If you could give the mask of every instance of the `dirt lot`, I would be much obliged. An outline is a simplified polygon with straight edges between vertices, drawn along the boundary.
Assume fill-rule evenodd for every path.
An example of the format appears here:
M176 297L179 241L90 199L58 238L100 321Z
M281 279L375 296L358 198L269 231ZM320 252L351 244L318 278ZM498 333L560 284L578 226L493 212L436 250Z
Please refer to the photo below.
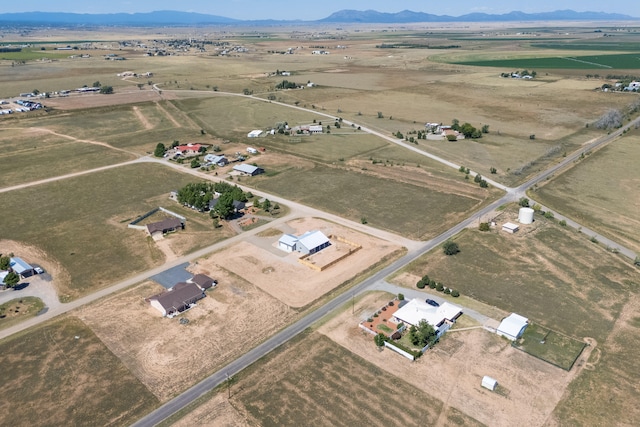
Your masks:
M208 292L207 297L199 301L197 306L180 316L173 319L162 318L158 311L150 307L143 299L165 290L159 285L149 282L121 294L116 295L79 310L78 315L108 347L161 401L165 401L253 347L292 320L295 313L286 306L235 275L219 267L197 265L197 272L208 274L219 281L218 287ZM178 320L183 317L189 320L188 325L181 325Z
M338 235L352 242L362 245L362 249L340 262L321 272L314 271L298 262L299 253L287 254L276 248L280 236L252 238L252 242L242 242L199 261L199 268L213 269L217 266L223 266L248 282L253 284L290 307L302 307L314 301L373 264L380 259L401 247L373 237L356 232L332 223L312 218L307 218L291 221L287 225L292 228L286 231L298 235L311 230L320 230L326 235ZM332 246L345 247L343 243L332 241Z
M563 395L565 388L580 370L576 367L571 372L567 372L532 357L511 347L507 341L482 329L447 333L437 346L413 363L399 355L386 349L380 352L376 350L371 336L358 328L358 323L370 312L389 300L389 294L371 293L356 304L356 314L352 314L350 310L344 311L320 327L319 331L354 353L362 357L384 370L407 381L419 389L487 425L500 426L526 425L530 426L543 425ZM499 388L494 394L479 385L484 374L498 379ZM587 361L591 348L583 353L580 360Z

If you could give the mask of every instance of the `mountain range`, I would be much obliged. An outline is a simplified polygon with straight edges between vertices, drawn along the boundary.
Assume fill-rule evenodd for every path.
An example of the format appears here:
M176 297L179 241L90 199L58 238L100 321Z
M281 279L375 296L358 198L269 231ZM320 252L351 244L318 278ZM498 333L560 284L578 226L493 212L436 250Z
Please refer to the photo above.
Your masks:
M385 13L372 10L361 11L353 10L341 10L325 18L314 21L270 20L239 20L220 16L190 12L168 11L157 11L144 13L85 14L54 12L29 12L0 14L0 23L9 24L44 25L101 26L170 26L227 25L278 25L296 23L372 23L399 24L429 22L506 22L529 21L567 21L571 20L594 21L627 21L640 19L628 15L602 12L578 12L571 10L562 10L538 13L527 13L516 11L505 14L472 13L459 16L437 15L406 10L395 13Z

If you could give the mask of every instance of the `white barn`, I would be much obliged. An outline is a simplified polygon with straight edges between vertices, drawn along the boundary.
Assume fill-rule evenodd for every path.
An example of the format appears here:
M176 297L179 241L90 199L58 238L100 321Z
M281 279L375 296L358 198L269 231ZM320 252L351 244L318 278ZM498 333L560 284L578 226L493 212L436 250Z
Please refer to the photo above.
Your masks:
M510 222L504 223L501 230L511 234L512 234L516 233L519 229L519 226L516 224Z
M329 238L320 231L316 230L317 231L310 231L299 237L291 234L285 234L278 240L278 248L286 252L292 252L296 251L305 254L314 254L331 245Z
M260 136L263 132L262 130L253 130L249 133L248 133L247 137L252 138L256 138Z
M522 316L515 313L511 313L508 317L504 318L498 327L496 331L498 335L506 337L510 340L514 341L520 337L524 332L528 324L528 319Z

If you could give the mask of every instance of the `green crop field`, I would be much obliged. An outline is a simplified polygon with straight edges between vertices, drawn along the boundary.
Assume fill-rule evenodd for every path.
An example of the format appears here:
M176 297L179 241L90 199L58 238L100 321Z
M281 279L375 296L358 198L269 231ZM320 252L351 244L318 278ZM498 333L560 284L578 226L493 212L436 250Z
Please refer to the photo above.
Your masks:
M11 203L3 203L0 207L0 216L13 226L3 230L3 238L22 241L42 249L60 263L69 277L59 277L60 298L66 300L81 296L162 262L163 257L151 240L146 237L142 231L127 229L126 224L139 215L168 202L168 193L195 179L162 166L150 164L142 164L121 167L76 178L72 178L11 192ZM198 245L211 244L223 237L212 230L200 235Z
M485 67L497 67L509 69L581 69L589 70L592 69L640 69L640 53L635 53L631 54L611 54L576 56L566 56L561 54L557 56L550 57L508 59L500 59L457 62L458 65L463 65Z
M19 426L46 425L68 425L85 426L106 425L119 426L128 425L158 405L158 400L109 350L81 321L73 317L65 317L0 342L0 352L3 356L3 362L0 366L0 375L3 380L3 392L0 398L3 425Z
M401 379L391 375L358 356L354 355L321 334L314 333L279 349L238 376L233 398L248 412L256 423L263 426L300 425L332 426L337 425L394 425L421 426L434 424L443 408L442 402L413 387ZM442 418L447 425L455 424L459 425L480 426L479 422L460 412L447 410Z
M638 207L637 197L633 197L640 185L640 171L636 166L640 153L640 133L633 131L582 160L578 165L547 183L532 194L535 199L555 210L574 219L578 222L640 253L640 221L637 216Z

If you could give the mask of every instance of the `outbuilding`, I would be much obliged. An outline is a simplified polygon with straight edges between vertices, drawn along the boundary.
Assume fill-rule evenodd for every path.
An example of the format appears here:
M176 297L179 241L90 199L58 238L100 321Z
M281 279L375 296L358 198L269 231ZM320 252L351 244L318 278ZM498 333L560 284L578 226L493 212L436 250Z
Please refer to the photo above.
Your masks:
M481 383L481 386L488 389L492 391L494 391L497 386L497 382L498 381L493 378L488 376L484 376Z
M292 252L296 251L297 241L298 243L298 237L294 235L290 234L285 234L278 240L278 248L286 252Z
M298 238L296 247L298 252L305 254L314 254L327 247L331 245L329 238L320 231L309 231Z
M260 136L263 132L262 130L252 130L252 131L248 133L247 137L252 138L256 138Z
M10 268L22 278L33 276L35 274L34 269L32 266L20 258L18 257L12 257L9 264Z
M498 327L496 331L497 334L506 338L513 341L517 340L523 334L525 330L528 325L528 319L522 316L515 313L511 313L508 317L504 318Z
M511 234L512 234L516 233L519 229L519 226L516 224L510 222L504 223L501 230Z
M247 164L242 164L238 165L235 165L233 168L234 171L239 172L244 175L253 176L263 173L265 173L263 169L259 167Z

